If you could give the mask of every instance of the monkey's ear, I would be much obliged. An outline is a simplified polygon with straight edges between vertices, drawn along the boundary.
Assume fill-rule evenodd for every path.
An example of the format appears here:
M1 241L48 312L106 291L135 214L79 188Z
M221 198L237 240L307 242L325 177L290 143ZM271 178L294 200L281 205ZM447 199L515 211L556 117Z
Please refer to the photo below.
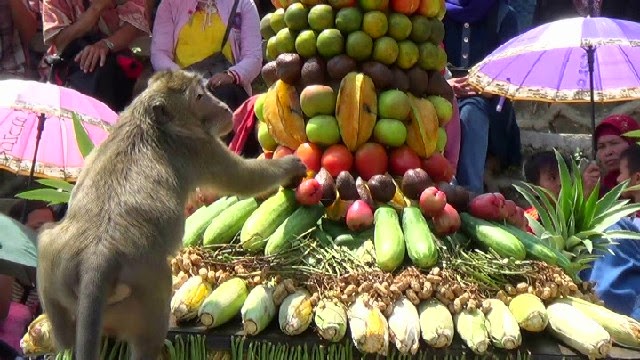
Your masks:
M156 103L151 106L153 112L154 118L156 124L161 126L173 121L174 118L173 115L167 108L165 104L161 103Z

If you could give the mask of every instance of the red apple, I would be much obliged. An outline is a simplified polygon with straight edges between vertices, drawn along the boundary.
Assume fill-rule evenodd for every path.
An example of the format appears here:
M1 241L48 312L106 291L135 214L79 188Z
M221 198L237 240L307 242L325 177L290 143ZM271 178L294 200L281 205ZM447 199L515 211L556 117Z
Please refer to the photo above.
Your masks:
M361 200L355 200L347 210L346 219L346 223L348 228L353 231L359 231L370 227L373 225L374 217L373 211L369 205L365 201Z
M419 205L422 212L424 216L429 217L434 217L440 214L443 210L446 204L446 196L443 192L432 186L425 189L421 194L419 200Z
M504 203L503 208L502 206L501 211L502 219L507 220L512 217L517 215L517 207L514 201L512 200L505 200Z
M314 174L318 172L321 166L322 150L317 144L309 143L303 143L295 150L295 155L299 157L304 164L306 165L307 169L313 171Z
M392 11L408 15L410 15L416 12L421 4L421 0L391 0L390 3Z
M454 170L451 164L441 153L435 153L427 159L421 159L421 166L428 174L431 179L435 182L439 182L443 181L447 183L451 181L454 175Z
M287 147L280 145L278 145L273 153L272 159L277 159L282 158L288 155L293 155L294 151L291 149Z
M375 175L381 175L387 173L388 161L387 153L385 149L381 144L375 143L365 143L356 150L355 157L355 168L358 174L366 181Z
M321 159L321 166L327 170L333 177L337 177L341 171L349 171L352 166L354 161L353 156L346 146L342 144L334 144L327 148L324 152Z
M321 184L314 178L309 179L304 179L296 189L295 193L297 202L303 205L313 205L317 204L321 201L323 193L323 189Z
M395 176L403 176L406 171L411 169L420 168L421 166L420 159L418 155L411 149L406 145L395 149L390 152L389 157L389 169L391 174Z
M504 197L498 193L484 193L474 198L469 204L469 213L475 217L487 220L504 220L504 215L503 210L505 202Z
M348 7L352 7L356 6L356 0L327 0L327 3L333 7L335 9L339 9Z
M433 218L434 232L438 235L445 235L454 233L459 230L461 224L461 220L458 213L450 204L446 204L444 208L440 214Z

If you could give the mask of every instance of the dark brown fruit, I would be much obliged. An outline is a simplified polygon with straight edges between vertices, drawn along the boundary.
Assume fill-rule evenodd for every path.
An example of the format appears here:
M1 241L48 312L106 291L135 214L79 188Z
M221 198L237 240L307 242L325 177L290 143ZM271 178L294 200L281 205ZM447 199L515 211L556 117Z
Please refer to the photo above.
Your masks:
M428 85L426 91L427 95L438 95L443 97L453 103L454 98L454 94L453 90L442 74L438 71L430 71Z
M297 83L301 76L302 62L300 55L292 53L285 53L279 55L276 59L276 73L279 79L283 80L287 84L293 85Z
M369 179L368 184L369 189L374 200L385 203L393 199L396 192L396 186L391 176L389 175L375 175Z
M411 169L406 171L403 177L401 187L402 191L406 197L412 200L418 200L421 194L425 189L433 184L433 183L427 173L427 172L419 168Z
M352 58L345 54L340 54L330 59L327 63L327 72L330 77L335 80L340 80L346 76L350 72L356 70L357 66L356 61Z
M458 212L462 212L467 211L471 199L478 195L470 192L461 186L455 185L442 181L435 186L441 191L445 193L447 199L447 203L454 207Z
M270 86L277 81L278 78L276 70L276 61L272 61L267 63L263 66L261 71L261 75L267 86Z
M333 178L329 172L323 168L321 168L314 178L319 182L322 187L323 191L321 202L326 207L330 206L336 200L337 196L337 192L335 182Z
M385 65L381 63L377 62L370 61L365 63L361 65L361 71L368 76L372 78L375 86L378 90L389 88L393 83L393 76L391 70Z
M421 97L425 94L428 87L429 79L429 74L424 70L417 66L413 66L407 73L410 83L409 91L416 97Z
M321 85L325 83L326 79L326 63L323 59L316 57L309 59L303 64L301 72L301 82L303 86L316 85Z
M357 190L355 179L353 177L348 171L341 171L336 178L336 187L341 200L359 200L360 196Z
M360 197L360 200L363 200L373 210L375 210L375 203L369 188L368 189L367 182L366 182L360 177L359 176L356 180L356 188Z
M409 91L410 86L410 82L409 78L404 70L394 66L391 70L392 74L393 82L391 87L403 91Z

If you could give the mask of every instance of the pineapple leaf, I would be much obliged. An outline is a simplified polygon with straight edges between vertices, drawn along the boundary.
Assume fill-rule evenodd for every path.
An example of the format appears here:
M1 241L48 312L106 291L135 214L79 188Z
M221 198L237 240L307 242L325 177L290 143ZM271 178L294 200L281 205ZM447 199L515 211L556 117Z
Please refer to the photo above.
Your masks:
M562 214L565 219L569 217L572 209L572 204L575 200L575 192L572 192L572 180L565 162L562 156L558 151L554 149L555 154L558 165L559 172L561 185L561 189L556 203L557 208L557 212Z
M591 240L583 240L582 242L584 246L589 253L593 253L593 242L592 244Z
M528 214L524 214L528 221L529 225L529 226L533 231L536 236L540 237L544 234L545 230L545 228L535 219L530 215Z
M592 229L603 232L608 228L617 222L622 218L634 213L640 211L640 204L627 204L621 208L613 211L608 211L604 213L601 217L597 217L593 222Z
M595 218L597 218L612 207L616 202L619 198L622 191L625 187L628 181L619 184L612 189L604 195L601 199L596 202L596 209L594 215ZM595 227L592 222L589 227Z
M542 226L548 231L552 230L553 226L550 218L549 211L541 206L540 202L536 199L536 195L532 188L533 185L521 182L519 186L514 184L515 189L537 210L541 221Z
M624 230L610 230L612 231L608 231L602 236L604 236L610 239L614 239L635 240L640 240L640 233Z
M593 221L594 216L596 211L596 206L599 194L600 188L600 181L598 181L595 186L585 204L583 212L582 221L579 225L579 229L583 229L588 228Z
M640 138L640 130L632 130L622 135L622 136L629 137Z
M532 188L535 192L545 208L548 209L549 215L551 220L554 225L554 232L560 234L566 237L566 219L563 211L555 211L555 214L553 214L554 207L550 199L557 203L557 199L546 189L539 186L532 185Z
M69 192L73 190L74 185L60 179L39 179L35 181L41 184L52 188L59 189L63 191Z
M574 236L581 239L586 239L592 236L596 235L600 236L602 234L600 231L592 230L587 230L579 233L576 233Z

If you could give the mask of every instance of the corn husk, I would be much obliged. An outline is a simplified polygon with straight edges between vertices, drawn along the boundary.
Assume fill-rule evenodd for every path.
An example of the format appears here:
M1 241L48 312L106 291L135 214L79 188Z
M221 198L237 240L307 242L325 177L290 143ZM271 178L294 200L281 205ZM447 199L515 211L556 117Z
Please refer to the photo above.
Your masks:
M454 316L454 321L456 329L461 338L470 349L477 355L484 355L487 351L489 347L490 341L489 335L485 324L486 320L484 315L481 310L475 309L471 310L465 309Z
M316 326L316 329L321 338L333 342L338 342L345 336L348 325L347 313L345 306L338 302L327 299L321 299L318 303L315 309L314 321Z
M256 335L263 331L275 317L276 311L276 307L273 300L273 294L276 287L271 284L259 285L253 288L249 293L241 309L241 314L243 325L245 335Z
M408 354L415 355L419 349L420 329L420 318L416 308L407 298L403 296L394 303L394 307L388 322L390 340L394 342L398 350L403 354Z
M548 322L547 309L539 298L533 294L525 293L514 297L509 304L508 308L521 328L530 332L542 332L547 326Z
M239 278L231 278L218 286L203 302L198 312L199 321L208 329L216 327L226 323L239 313L248 295L249 291L244 280Z
M606 357L612 347L612 343L610 335L603 327L576 308L571 305L559 302L555 302L547 307L547 312L549 319L549 324L547 328L551 334L571 347L592 359L598 359Z
M194 318L198 315L198 311L204 301L212 292L212 286L200 276L192 276L183 284L182 284L174 294L171 300L170 308L172 313L178 322L190 320Z
M609 334L614 342L622 346L634 348L640 348L640 323L634 319L624 315L618 314L602 306L574 297L565 297L555 301L571 305L581 311L590 318L600 324Z
M450 311L436 298L432 298L423 302L419 307L420 326L423 340L430 346L436 348L441 348L450 346L452 342L454 334L454 327L453 318Z
M279 309L279 314L278 318L281 331L287 335L297 335L305 331L309 326L312 320L313 310L311 302L311 297L308 291L303 289L299 289L287 296L282 303Z
M502 301L495 299L489 299L487 300L491 307L485 316L486 320L486 326L493 346L509 350L514 349L520 346L522 342L522 338L519 325L507 306Z
M41 314L30 323L25 333L20 341L20 346L24 355L36 355L50 353L54 353L55 349L51 324L46 314Z
M387 356L388 350L389 333L387 320L383 315L378 308L373 306L361 294L349 308L348 312L349 326L354 344L358 350L364 353L376 353Z

